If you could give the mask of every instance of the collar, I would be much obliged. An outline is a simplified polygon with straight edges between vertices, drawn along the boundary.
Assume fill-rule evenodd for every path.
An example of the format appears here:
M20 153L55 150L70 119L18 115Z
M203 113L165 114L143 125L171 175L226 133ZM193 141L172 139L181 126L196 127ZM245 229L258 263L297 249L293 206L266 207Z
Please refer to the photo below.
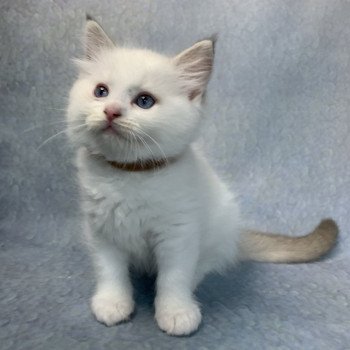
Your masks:
M133 172L138 172L154 170L158 170L167 166L172 163L177 159L175 158L169 158L167 159L161 159L155 160L151 159L147 160L139 160L135 162L125 163L115 161L111 161L105 160L113 167L124 171Z
M159 170L166 167L175 162L181 157L175 156L166 158L154 159L138 160L134 162L129 162L123 163L125 162L112 161L108 160L101 154L97 153L93 153L87 149L89 154L93 157L104 161L114 168L128 172L139 172L155 170Z

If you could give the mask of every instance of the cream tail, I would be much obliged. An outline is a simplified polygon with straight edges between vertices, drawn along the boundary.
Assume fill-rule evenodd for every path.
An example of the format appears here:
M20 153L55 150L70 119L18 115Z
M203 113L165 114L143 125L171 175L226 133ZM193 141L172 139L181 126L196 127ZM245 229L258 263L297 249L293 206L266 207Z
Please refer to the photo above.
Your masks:
M294 237L277 234L265 233L253 231L248 231L243 234L240 242L240 246L243 260L250 260L262 262L285 263L301 263L315 260L326 254L335 245L339 230L337 224L331 219L326 219L321 221L319 225L310 233L304 236Z

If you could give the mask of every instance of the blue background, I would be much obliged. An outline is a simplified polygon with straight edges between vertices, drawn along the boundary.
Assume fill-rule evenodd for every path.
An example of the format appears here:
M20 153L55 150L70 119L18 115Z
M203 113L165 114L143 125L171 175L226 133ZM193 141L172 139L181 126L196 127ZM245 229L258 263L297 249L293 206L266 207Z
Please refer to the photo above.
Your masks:
M104 1L60 1L2 0L0 4L0 116L1 120L0 137L0 349L241 349L348 349L350 342L349 214L350 138L349 134L350 88L350 2L337 0L285 0ZM92 267L85 248L80 244L80 216L71 149L64 133L38 149L47 138L64 129L64 111L69 90L76 74L70 58L81 55L81 35L86 12L96 17L116 42L133 44L175 54L200 39L218 32L215 68L208 90L207 117L204 121L201 142L214 166L236 192L249 227L291 234L301 234L310 231L323 217L333 217L340 225L341 235L338 247L327 259L313 264L285 265L244 263L223 276L210 276L200 286L197 295L203 306L203 324L196 334L188 338L171 338L159 331L153 319L153 286L151 280L135 277L137 313L130 323L109 329L95 322L89 311L88 302L93 289Z

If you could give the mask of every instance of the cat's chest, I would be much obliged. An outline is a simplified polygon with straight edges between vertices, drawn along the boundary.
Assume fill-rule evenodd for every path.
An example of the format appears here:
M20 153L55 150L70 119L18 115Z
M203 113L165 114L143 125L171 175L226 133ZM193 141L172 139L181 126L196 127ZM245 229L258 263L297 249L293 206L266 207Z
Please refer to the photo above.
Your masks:
M83 188L83 196L84 200L83 207L91 228L94 235L104 239L114 244L123 251L128 253L135 266L148 266L152 260L150 245L146 224L147 221L144 204L140 200L136 200L132 193L127 194L126 192L113 186L99 184L99 186Z
M136 236L140 235L145 231L147 222L150 215L151 208L151 204L139 191L137 182L123 181L123 179L107 179L106 181L94 184L92 181L83 185L84 206L90 221L96 230L102 234L112 235L116 238L121 237L127 233L128 238L132 234Z
M200 195L201 192L195 190L197 185L196 176L188 176L188 172L183 171L179 165L155 171L134 173L115 169L95 159L86 157L79 165L79 174L83 197L83 206L94 231L124 243L128 241L141 242L149 240L150 233L154 232L157 234L165 230L172 225L188 221L197 216L200 210L205 202Z

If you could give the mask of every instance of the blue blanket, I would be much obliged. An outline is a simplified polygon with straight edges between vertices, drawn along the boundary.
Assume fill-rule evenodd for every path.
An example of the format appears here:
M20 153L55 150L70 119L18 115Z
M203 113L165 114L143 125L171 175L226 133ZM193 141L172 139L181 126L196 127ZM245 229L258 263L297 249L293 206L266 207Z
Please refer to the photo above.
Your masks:
M341 0L297 1L260 0L124 1L57 1L2 0L0 4L0 145L0 349L244 349L287 349L344 350L350 348L350 246L349 237L350 117L350 3ZM341 232L338 247L326 259L312 264L283 265L243 263L223 276L209 276L196 291L204 313L202 326L196 334L187 338L171 338L158 330L153 317L153 281L139 276L134 277L137 312L131 322L108 328L96 322L90 314L88 303L94 287L92 267L86 251L80 242L80 218L77 189L72 162L72 152L63 133L43 144L51 136L64 130L64 112L67 96L75 74L70 58L81 54L80 37L86 12L95 16L117 43L136 44L173 54L214 33L218 33L215 70L208 91L207 112L200 141L213 165L237 194L248 227L296 235L309 232L323 217L332 217L338 222Z

